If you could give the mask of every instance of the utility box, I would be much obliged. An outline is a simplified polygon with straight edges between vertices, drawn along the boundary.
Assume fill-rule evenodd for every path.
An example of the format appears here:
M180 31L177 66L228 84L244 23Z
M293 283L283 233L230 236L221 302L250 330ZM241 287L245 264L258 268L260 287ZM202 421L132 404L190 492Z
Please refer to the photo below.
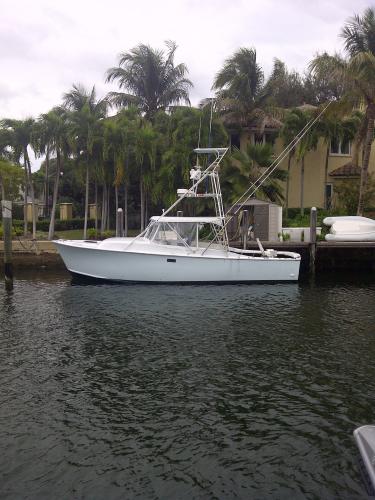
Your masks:
M97 209L96 204L89 204L89 219L96 219L97 213Z
M60 203L60 220L69 220L73 218L72 209L72 203Z
M26 211L27 218L27 222L32 222L33 219L32 214L32 204L33 203L29 202L27 204L27 213ZM38 217L39 207L37 203L34 204L35 216L35 220L38 220Z
M282 207L274 203L254 198L249 200L240 208L239 205L235 205L229 213L233 213L239 208L239 212L233 218L231 222L228 226L228 239L235 240L239 239L241 232L240 228L242 223L241 218L242 210L247 210L249 213L249 223L248 240L254 240L257 238L264 241L278 241L282 231Z

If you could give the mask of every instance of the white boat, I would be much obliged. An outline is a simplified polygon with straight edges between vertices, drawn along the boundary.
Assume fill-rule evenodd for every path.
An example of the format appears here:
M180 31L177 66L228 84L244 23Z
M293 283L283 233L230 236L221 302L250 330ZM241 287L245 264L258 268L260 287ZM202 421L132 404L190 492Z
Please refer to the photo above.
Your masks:
M372 499L375 495L375 425L365 425L355 429L353 435L360 453L361 460L360 463L361 470L367 491Z
M330 231L325 238L328 241L346 241L350 242L361 241L375 241L375 220L369 218L357 216L344 216L342 217L328 217L323 220L324 224L331 226Z
M98 241L58 240L54 242L68 270L75 275L113 281L200 283L216 282L289 281L298 280L301 256L292 252L281 252L270 249L264 250L259 242L259 250L240 250L229 246L226 228L229 218L224 214L219 178L219 165L228 148L199 148L194 151L198 154L215 155L215 159L204 171L198 166L189 171L193 184L191 188L178 190L179 199L160 216L152 217L145 231L134 238L119 237ZM216 215L208 217L181 217L169 215L184 198L209 198L214 201ZM199 237L206 226L210 228L212 238L206 242ZM208 183L204 180L208 178L209 191L201 188Z

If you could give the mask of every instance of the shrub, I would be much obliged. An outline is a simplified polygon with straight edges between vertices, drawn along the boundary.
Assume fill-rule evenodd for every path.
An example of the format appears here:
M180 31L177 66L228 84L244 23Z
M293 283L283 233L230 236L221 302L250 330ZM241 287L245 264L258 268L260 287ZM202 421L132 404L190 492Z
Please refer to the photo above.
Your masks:
M95 230L95 228L91 228L87 230L87 238L91 240L103 240L107 238L115 236L113 231L104 231L103 233L99 233L101 232Z
M83 229L84 225L84 219L78 218L67 220L61 220L57 219L55 222L55 231L61 231L79 229ZM37 220L36 227L37 231L41 231L48 232L49 228L50 221L47 219ZM13 226L23 228L23 220L13 220ZM88 228L91 228L95 226L95 219L88 219ZM29 221L28 226L29 231L33 230L32 229L32 223Z
M335 186L335 192L337 199L339 205L344 208L349 215L356 215L357 210L360 186L360 180L343 180ZM365 209L371 208L375 200L375 180L371 174L368 175L367 188L364 197L364 205Z
M94 240L98 239L99 235L99 232L94 228L89 228L87 231L87 238L90 240Z

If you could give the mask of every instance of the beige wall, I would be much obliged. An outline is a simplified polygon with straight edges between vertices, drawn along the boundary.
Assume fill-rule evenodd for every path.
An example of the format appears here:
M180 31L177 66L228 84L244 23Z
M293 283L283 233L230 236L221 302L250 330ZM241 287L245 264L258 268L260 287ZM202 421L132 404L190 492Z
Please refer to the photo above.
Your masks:
M304 206L309 207L313 206L320 207L324 206L324 188L325 167L326 151L327 147L323 140L319 140L317 149L308 153L305 158L304 195ZM300 207L300 196L301 168L300 163L293 159L291 165L289 181L289 208ZM352 159L350 155L329 155L328 166L328 173L345 164ZM241 149L245 149L246 145L250 142L252 142L251 133L245 131L241 136ZM369 172L375 174L375 145L373 145L370 159ZM282 141L278 138L275 143L275 155L278 156L284 148ZM281 163L281 168L287 170L288 159L287 158ZM328 183L332 184L334 190L334 178L330 178L328 174ZM285 182L284 184L284 195L285 193Z

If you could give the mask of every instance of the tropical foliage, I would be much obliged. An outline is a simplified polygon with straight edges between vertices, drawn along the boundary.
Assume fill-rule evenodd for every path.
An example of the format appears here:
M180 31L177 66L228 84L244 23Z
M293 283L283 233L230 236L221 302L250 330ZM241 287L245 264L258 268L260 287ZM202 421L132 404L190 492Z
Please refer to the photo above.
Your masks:
M110 68L107 73L107 82L117 81L120 89L128 92L110 92L109 96L111 103L118 107L124 107L135 106L142 111L147 119L152 119L158 110L165 110L172 105L183 103L190 104L189 97L189 90L193 83L185 77L188 71L186 65L182 63L175 65L174 58L177 46L174 42L166 41L167 52L156 50L148 45L140 44L129 52L120 55L118 67Z
M1 197L8 196L34 204L36 197L44 201L46 217L49 221L49 237L53 238L56 209L59 202L68 201L73 202L76 214L84 218L84 238L87 234L90 202L96 205L95 232L105 233L113 222L117 208L124 208L126 234L129 224L144 228L151 213L159 212L175 198L176 189L189 184L189 170L196 159L192 149L198 146L229 146L234 134L240 135L244 130L251 132L252 142L233 149L223 166L223 192L226 204L233 202L252 184L260 188L256 195L283 204L288 211L290 194L289 176L292 164L297 165L300 175L300 211L303 216L305 185L305 160L320 142L325 148L325 175L321 188L325 193L328 180L328 159L332 140L351 141L353 145L353 163L361 167L357 212L361 213L368 197L368 167L374 132L375 108L375 17L373 9L367 9L362 16L353 16L342 29L346 57L324 53L317 55L311 63L308 72L302 75L288 68L283 61L275 58L270 76L266 79L254 48L241 47L224 61L213 82L214 98L206 99L199 108L190 107L189 92L192 86L186 65L175 61L177 46L174 42L166 42L166 50L159 50L142 43L121 54L117 66L107 70L106 81L118 85L118 91L113 91L103 98L98 97L94 86L89 90L77 83L63 95L62 103L36 119L30 118L24 120L2 119L0 129L0 169ZM295 147L291 148L282 169L275 169L261 186L257 180L274 161L273 143L277 135L286 147L300 131L318 115L327 102L334 99L334 103ZM39 172L31 173L31 152L44 160ZM34 214L32 227L35 238L36 223ZM25 210L24 231L28 228ZM199 210L208 210L203 204Z
M330 55L326 54L318 55L311 64L311 69L317 76L326 73L333 80L342 82L344 89L343 104L354 109L365 107L364 123L361 128L362 136L359 141L363 143L363 154L360 186L357 210L357 215L362 215L364 206L364 198L367 187L368 170L371 150L374 137L375 103L375 88L374 84L375 72L375 12L373 8L367 8L362 16L356 15L347 22L341 33L344 43L347 56L345 58L338 55Z

